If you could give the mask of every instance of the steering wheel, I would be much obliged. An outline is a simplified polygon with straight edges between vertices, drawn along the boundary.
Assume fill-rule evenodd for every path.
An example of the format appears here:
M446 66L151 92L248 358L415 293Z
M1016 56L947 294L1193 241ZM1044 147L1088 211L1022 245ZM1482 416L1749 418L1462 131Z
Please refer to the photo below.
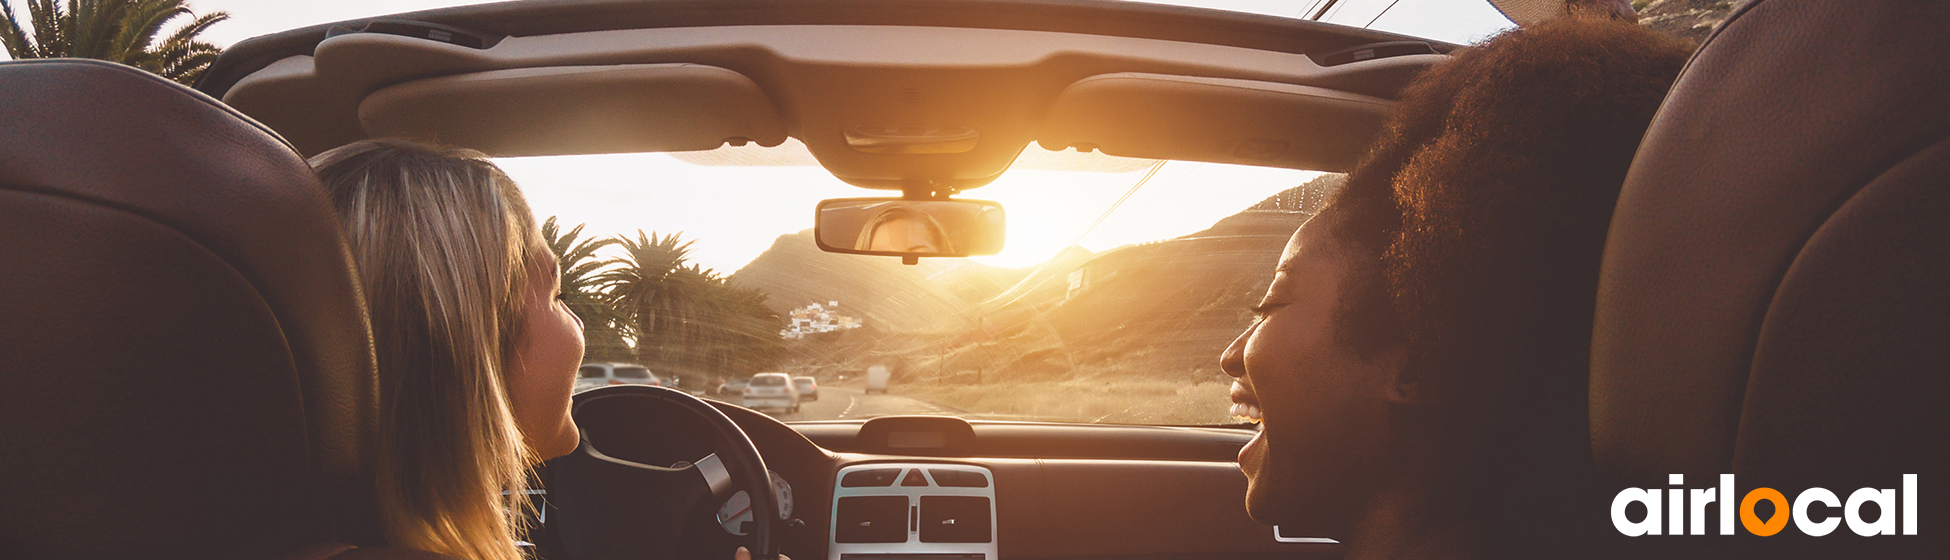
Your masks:
M752 521L745 525L753 560L776 560L779 550L782 522L763 459L745 432L719 409L685 392L643 385L615 385L575 394L570 414L581 429L582 439L574 453L547 462L545 483L549 508L546 524L566 560L648 559L672 560L684 539L685 528L700 499L710 498L714 504L742 488L750 498ZM654 445L658 430L704 433L680 433L679 437L709 437L708 454L663 465L648 462L669 460L670 449L642 449ZM606 425L593 443L592 433L599 422ZM622 426L611 426L618 415L629 420ZM663 418L668 420L643 422L641 418ZM729 550L722 557L707 560L729 560Z

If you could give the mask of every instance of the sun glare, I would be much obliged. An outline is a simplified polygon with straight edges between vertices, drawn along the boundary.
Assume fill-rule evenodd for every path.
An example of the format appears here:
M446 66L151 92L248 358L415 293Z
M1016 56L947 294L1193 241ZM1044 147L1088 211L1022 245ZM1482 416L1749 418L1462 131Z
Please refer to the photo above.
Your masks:
M497 161L522 187L539 219L557 215L564 225L587 224L584 236L635 235L635 231L677 233L694 242L693 261L727 274L737 270L771 246L777 237L812 228L814 204L826 198L898 195L843 184L821 168L800 166L709 166L686 163L666 154L626 154L501 159ZM1092 251L1192 234L1268 196L1312 179L1316 172L1171 161L1095 229L1089 228L1145 174L1144 170L1116 173L1014 169L989 186L970 190L960 197L1001 201L1009 215L1007 248L998 255L974 258L977 262L1004 267L1030 267L1045 261L1082 237L1081 246Z

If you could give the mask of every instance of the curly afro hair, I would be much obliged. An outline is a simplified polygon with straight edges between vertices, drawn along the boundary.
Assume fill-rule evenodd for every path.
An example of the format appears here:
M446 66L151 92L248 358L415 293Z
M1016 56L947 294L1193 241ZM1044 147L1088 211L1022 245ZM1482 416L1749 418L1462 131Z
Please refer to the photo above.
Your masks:
M1662 101L1693 50L1691 45L1617 20L1570 17L1522 27L1461 51L1408 86L1381 138L1322 215L1350 265L1354 291L1343 300L1336 319L1342 343L1366 356L1399 347L1407 357L1404 375L1431 386L1455 407L1438 415L1457 441L1470 441L1471 468L1503 480L1486 488L1539 483L1537 473L1569 478L1589 460L1586 410L1589 346L1601 254L1615 201L1638 145Z

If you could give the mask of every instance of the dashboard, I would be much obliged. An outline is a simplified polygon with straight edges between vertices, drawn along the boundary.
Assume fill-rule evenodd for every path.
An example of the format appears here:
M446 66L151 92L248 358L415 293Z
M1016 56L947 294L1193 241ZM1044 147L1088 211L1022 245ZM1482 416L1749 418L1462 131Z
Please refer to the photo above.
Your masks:
M1247 428L1102 425L988 421L929 416L890 416L870 420L784 423L741 407L713 402L746 432L765 460L784 527L780 551L796 560L991 560L1011 559L1248 560L1340 558L1340 545L1324 539L1277 538L1273 528L1253 522L1244 511L1245 479L1233 461L1238 451L1255 433ZM729 558L752 516L747 495L697 504L679 550L663 555L672 558ZM677 418L631 418L636 426L658 426L633 437L662 449L677 449L666 459L707 454L709 447L683 440L682 434L702 434ZM537 540L549 538L545 519Z

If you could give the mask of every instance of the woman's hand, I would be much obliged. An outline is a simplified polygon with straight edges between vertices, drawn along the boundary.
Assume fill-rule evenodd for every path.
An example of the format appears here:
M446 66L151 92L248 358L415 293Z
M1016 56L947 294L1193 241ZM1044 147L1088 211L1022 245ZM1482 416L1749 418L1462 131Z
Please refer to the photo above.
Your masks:
M739 547L734 554L734 560L751 560L751 554L747 548L743 547ZM777 557L781 560L790 560L790 558L783 554L781 554Z

